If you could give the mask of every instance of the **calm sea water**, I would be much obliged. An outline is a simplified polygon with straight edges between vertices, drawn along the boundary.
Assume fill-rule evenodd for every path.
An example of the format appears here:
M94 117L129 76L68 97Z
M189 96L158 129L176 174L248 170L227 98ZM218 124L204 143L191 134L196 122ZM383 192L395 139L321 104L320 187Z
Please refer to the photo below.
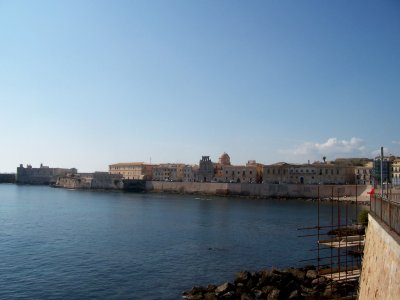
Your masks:
M279 267L298 266L307 264L299 261L316 256L309 249L315 248L315 238L297 238L300 233L296 228L316 225L317 203L298 200L283 200L210 197L187 195L144 194L78 191L38 186L22 186L2 184L0 188L0 299L85 299L89 298L134 299L181 299L181 292L195 285L217 284L232 280L236 271L243 270L256 270L273 266ZM322 219L331 220L331 204L323 204L321 208ZM349 206L349 214L354 213L355 206Z

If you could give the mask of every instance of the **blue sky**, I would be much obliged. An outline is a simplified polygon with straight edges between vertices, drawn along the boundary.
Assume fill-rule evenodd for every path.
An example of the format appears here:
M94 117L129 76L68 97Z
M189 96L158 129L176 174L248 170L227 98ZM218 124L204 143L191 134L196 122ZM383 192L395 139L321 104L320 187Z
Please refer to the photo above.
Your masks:
M137 161L198 163L202 155L209 155L214 162L223 151L230 153L232 164L245 164L250 158L266 164L280 161L303 162L341 157L373 157L375 151L384 146L387 152L400 155L399 115L400 111L400 1L113 1L0 1L0 90L2 134L0 152L0 172L13 172L20 163L64 167L76 167L80 171L107 170L109 163Z

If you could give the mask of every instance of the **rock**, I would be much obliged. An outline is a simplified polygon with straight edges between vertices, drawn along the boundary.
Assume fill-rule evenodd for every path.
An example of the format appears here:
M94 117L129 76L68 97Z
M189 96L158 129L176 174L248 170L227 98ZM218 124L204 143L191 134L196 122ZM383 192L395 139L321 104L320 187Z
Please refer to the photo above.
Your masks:
M279 300L280 290L278 289L273 289L268 295L267 300Z
M242 293L240 299L241 300L252 300L254 299L250 294L246 293Z
M267 295L269 294L275 289L274 286L267 286L263 288L262 291L263 293Z
M204 299L203 294L201 293L197 293L199 294L192 294L184 295L183 298L189 300L200 300Z
M286 299L292 299L290 300L298 299L299 297L299 292L297 290L293 290L289 295L290 296Z
M293 280L291 280L286 284L284 288L286 288L283 290L287 291L290 291L297 290L299 286L298 285L296 281L292 279Z
M318 275L316 270L308 270L306 274L306 278L308 278L312 280L316 278L317 278Z
M336 287L332 285L327 285L323 294L323 296L329 298L333 297L336 291Z
M204 287L199 286L195 286L189 291L187 291L183 292L183 297L184 299L193 300L202 299L203 297L204 292L206 291Z
M261 298L259 297L264 293L262 291L257 289L253 289L252 291L257 299Z
M246 286L241 283L240 282L237 286L236 284L236 294L240 295L248 292L249 290Z
M210 292L214 293L216 288L218 287L215 285L214 285L211 284L207 286L207 291Z
M235 281L234 279L235 284L239 283L243 283L246 284L252 277L251 273L246 271L243 271L236 273Z
M215 289L215 293L218 295L222 295L227 293L228 292L232 291L234 288L234 287L231 283L227 282L219 286Z
M315 279L311 282L313 286L324 284L326 284L327 280L325 277L319 277Z
M204 294L204 300L216 300L218 299L216 295L214 294L216 293L212 293L208 292L209 293Z
M260 274L258 282L257 287L262 287L268 285L270 283L270 279L272 275L272 272L265 270L261 272L260 273Z
M303 285L300 285L300 289L303 293L308 294L310 294L314 292L314 290Z
M297 280L304 281L306 274L305 272L299 269L289 269L289 271Z
M232 300L236 298L236 295L234 291L230 291L226 293L221 296L221 299L232 299Z

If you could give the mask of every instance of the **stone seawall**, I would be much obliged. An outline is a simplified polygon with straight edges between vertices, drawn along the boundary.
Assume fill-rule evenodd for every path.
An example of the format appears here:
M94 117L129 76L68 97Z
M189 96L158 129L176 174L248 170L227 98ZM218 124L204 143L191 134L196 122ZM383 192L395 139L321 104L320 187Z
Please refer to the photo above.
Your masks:
M400 291L400 237L396 234L390 231L388 227L379 221L376 220L373 216L369 215L369 223L367 231L361 275L359 300L370 299L381 299L390 300L399 299Z
M358 200L363 201L369 201L369 196L367 193L372 187L368 185L310 185L288 184L261 184L239 183L211 183L189 182L173 182L151 181L146 181L146 190L152 192L190 193L195 193L213 195L236 195L260 197L300 198L317 198L318 194L322 198L330 198L333 196L334 199L340 198L340 200L347 199L355 199L356 195Z

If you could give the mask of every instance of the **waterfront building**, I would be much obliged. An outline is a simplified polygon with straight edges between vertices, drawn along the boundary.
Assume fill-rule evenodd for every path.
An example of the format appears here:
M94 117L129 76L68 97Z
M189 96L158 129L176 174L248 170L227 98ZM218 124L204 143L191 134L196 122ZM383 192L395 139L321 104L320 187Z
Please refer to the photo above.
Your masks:
M110 165L109 166L109 173L112 174L119 174L123 176L123 179L147 180L152 180L153 170L153 168L158 165L151 164L147 164L142 162L132 162L130 163L118 163Z
M231 165L230 158L228 154L224 152L219 158L219 162L216 164L214 164L214 176L213 181L217 182L240 183L257 183L262 182L262 172L263 164L257 164L255 160L251 160L245 165Z
M55 186L58 187L77 189L122 189L123 187L122 174L110 174L107 172L95 172L93 173L87 173L69 174L62 176L58 176Z
M230 157L225 151L219 158L219 164L222 165L231 165L230 158Z
M373 163L372 161L367 163L362 166L356 166L355 169L355 176L356 184L366 185L370 185L373 184Z
M347 163L335 162L326 163L317 162L305 164L291 164L282 162L277 164L267 165L264 166L263 175L263 183L272 183L277 184L281 183L292 184L353 184L355 181L354 171L355 167Z
M70 174L77 174L77 169L75 168L65 169L67 168L51 168L47 166L43 166L42 163L39 168L33 168L30 164L25 167L21 164L17 169L16 182L22 184L32 184L45 185L52 184L56 183L58 175L59 176Z
M373 164L373 173L374 181L376 185L380 185L381 183L381 164L382 166L382 173L383 183L391 183L392 177L392 164L396 157L392 156L384 156L382 161L381 156L378 156L374 159Z
M214 175L214 165L209 156L202 156L202 158L199 163L199 168L197 174L197 181L204 182L209 182L213 181Z
M257 183L257 167L253 165L222 165L219 174L215 176L214 181L219 182L242 183Z
M392 162L391 173L392 182L393 186L400 186L400 157L396 157Z
M16 174L14 173L0 173L0 183L15 183L16 179Z
M183 181L186 182L192 182L196 181L197 173L199 169L199 166L197 165L186 165L184 166L184 170Z
M153 167L153 169L152 180L157 181L183 181L185 173L185 165L183 164L174 164L168 163L166 164L161 164Z

